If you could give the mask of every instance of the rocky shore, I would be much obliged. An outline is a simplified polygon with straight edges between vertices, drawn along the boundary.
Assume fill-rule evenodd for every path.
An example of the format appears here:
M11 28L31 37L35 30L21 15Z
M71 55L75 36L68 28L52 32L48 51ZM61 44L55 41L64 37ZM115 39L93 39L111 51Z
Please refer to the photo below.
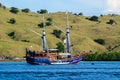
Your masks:
M24 58L17 58L19 57L11 59L7 59L2 57L0 57L0 62L10 62L14 61L19 62L23 62L27 60Z

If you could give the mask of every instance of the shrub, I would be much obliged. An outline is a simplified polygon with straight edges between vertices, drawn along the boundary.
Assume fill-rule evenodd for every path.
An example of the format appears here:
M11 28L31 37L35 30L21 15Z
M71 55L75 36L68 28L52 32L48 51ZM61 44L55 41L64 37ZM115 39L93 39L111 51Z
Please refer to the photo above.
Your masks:
M39 26L37 27L43 28L45 25L42 23L41 23L37 25Z
M22 12L28 13L29 11L30 13L30 9L26 8L21 10L23 11Z
M77 14L77 13L72 14L78 16L83 16L83 13L81 11L80 13Z
M51 26L52 24L53 19L51 18L47 18L46 26Z
M82 16L83 16L83 13L81 12L77 15Z
M99 44L104 45L105 44L105 40L103 39L95 39L94 41L98 43Z
M93 16L89 18L89 20L94 21L98 21L98 17L97 16Z
M76 23L76 20L71 21L74 23Z
M43 22L39 24L38 23L38 27L43 28L43 26L51 26L52 24L53 19L51 18L47 18L47 23L46 21L43 25Z
M0 3L0 7L2 7L2 3Z
M3 9L6 9L6 6L3 6Z
M71 24L70 26L71 30L73 27Z
M12 7L11 8L10 12L15 13L13 14L17 14L19 12L18 8Z
M64 45L60 42L56 44L57 46L57 47L56 50L57 48L60 52L64 52Z
M58 38L60 38L60 36L62 32L61 30L53 30L53 34Z
M102 17L105 16L101 14L100 16Z
M107 21L107 24L111 24L112 25L117 23L115 22L117 21L110 19L108 23Z
M86 56L84 58L85 61L120 61L120 52L106 52L104 53L94 53L93 55L93 53Z
M113 47L112 49L112 46L109 45L106 49L109 51L112 51Z
M13 40L16 36L14 31L9 33L8 32L8 36L12 38Z
M54 20L51 18L47 18L47 21L52 22Z
M31 42L28 40L20 40L23 42Z
M16 22L17 21L13 18L11 18L8 22L8 23L15 24Z
M72 14L76 16L77 16L77 13Z
M37 13L42 14L48 13L49 12L45 9L41 9L40 11L37 11Z
M46 22L46 26L51 26L52 24L52 22Z

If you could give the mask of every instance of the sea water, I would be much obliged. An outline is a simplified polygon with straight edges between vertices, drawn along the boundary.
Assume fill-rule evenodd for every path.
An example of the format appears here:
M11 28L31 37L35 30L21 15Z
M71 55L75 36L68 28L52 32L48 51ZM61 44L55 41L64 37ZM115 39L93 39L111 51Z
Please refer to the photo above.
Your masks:
M0 62L0 80L120 80L120 62L85 62L83 61L78 64L74 65L32 65L28 64L25 62Z

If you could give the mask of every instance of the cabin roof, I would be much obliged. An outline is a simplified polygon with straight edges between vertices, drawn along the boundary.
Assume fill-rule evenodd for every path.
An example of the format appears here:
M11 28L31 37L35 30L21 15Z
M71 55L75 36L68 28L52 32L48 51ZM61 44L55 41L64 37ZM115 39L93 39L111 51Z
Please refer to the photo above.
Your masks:
M50 51L58 51L58 49L47 49Z
M72 55L69 53L59 53L59 55Z

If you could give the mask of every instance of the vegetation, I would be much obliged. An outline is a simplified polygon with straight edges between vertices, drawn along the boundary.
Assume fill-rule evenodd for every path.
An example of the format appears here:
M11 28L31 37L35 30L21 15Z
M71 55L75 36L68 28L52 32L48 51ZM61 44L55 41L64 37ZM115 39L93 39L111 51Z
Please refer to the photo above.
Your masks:
M11 7L10 13L11 12L15 14L17 14L19 11L19 9L14 7Z
M79 16L83 16L83 13L81 11L80 13L76 14L78 13L74 13L74 15Z
M37 11L37 13L42 14L48 13L49 12L45 9L41 9L40 11Z
M120 46L117 44L120 44L120 22L119 15L105 15L101 17L98 17L100 22L100 24L98 24L94 21L90 21L90 20L85 18L89 16L75 16L71 13L69 13L69 23L71 28L70 29L70 34L71 42L74 46L72 47L73 51L73 55L84 50L84 51L89 52L90 50L96 51L100 53L111 51L114 52L120 52ZM30 29L42 34L42 28L40 28L38 27L38 23L42 23L42 16L43 15L32 12L30 12L26 14L20 11L19 14L14 14L8 11L12 9L8 9L7 7L5 11L3 8L0 8L0 16L1 14L0 23L0 57L9 55L15 57L21 57L25 56L25 48L28 48L34 50L42 50L42 43L40 36L38 36L30 31ZM66 34L64 33L66 29L66 16L65 12L55 12L57 13L53 13L45 14L46 23L48 18L52 18L53 21L54 19L54 23L57 27L54 26L50 27L46 27L46 35L47 43L49 48L56 48L57 46L56 44L60 42L62 42L62 38L65 38ZM59 37L60 37L60 39L55 36L56 35L51 34L54 30L58 30L56 29L63 31ZM105 23L111 19L116 21L114 22L117 22L117 25L114 25L114 27L110 27L112 26ZM104 45L99 44L93 40L96 39L104 39L105 43ZM11 25L11 24L7 22L12 18L16 19L16 23ZM13 34L15 35L8 35L9 33ZM32 46L34 47L29 47Z
M0 3L0 7L2 7L2 3Z
M93 16L89 18L89 20L94 21L98 21L98 17L97 16Z
M15 24L16 22L17 21L13 18L11 18L8 22L8 23Z
M90 54L86 56L85 56L84 60L87 61L120 61L120 52L107 52L100 54L102 53L96 53L98 52Z
M30 13L30 9L28 8L24 8L26 9L22 9L22 12L28 13L29 11Z
M5 7L1 2L0 4L0 8L6 9L6 5Z
M81 12L77 15L82 16L83 16L83 13Z
M105 40L103 39L95 39L94 41L102 45L106 44L105 43Z
M48 19L47 17L47 21L52 22L53 20L53 19L49 17Z
M13 31L9 33L8 32L8 36L12 38L13 40L16 36L16 35L14 31Z
M57 47L56 50L57 48L60 52L64 52L64 45L60 42L56 44L57 46Z
M3 6L3 9L6 9L6 6Z
M60 36L62 32L61 30L53 30L53 33L52 34L56 36L58 38L60 38Z
M31 42L28 40L20 40L23 42Z
M51 26L52 24L53 19L49 17L48 19L47 17L47 22L44 23L44 25L42 21L40 24L38 24L38 27L43 28L45 26Z
M107 21L107 24L111 24L112 25L117 24L115 20L110 19L108 23Z
M47 18L46 26L51 26L52 24L53 19L49 17L50 18Z
M46 22L46 26L51 26L52 24L52 22Z
M43 22L39 24L38 23L38 27L43 28L45 26Z
M120 47L120 43L116 43L118 44L112 46L108 46L107 50L110 51L112 51L119 47Z

